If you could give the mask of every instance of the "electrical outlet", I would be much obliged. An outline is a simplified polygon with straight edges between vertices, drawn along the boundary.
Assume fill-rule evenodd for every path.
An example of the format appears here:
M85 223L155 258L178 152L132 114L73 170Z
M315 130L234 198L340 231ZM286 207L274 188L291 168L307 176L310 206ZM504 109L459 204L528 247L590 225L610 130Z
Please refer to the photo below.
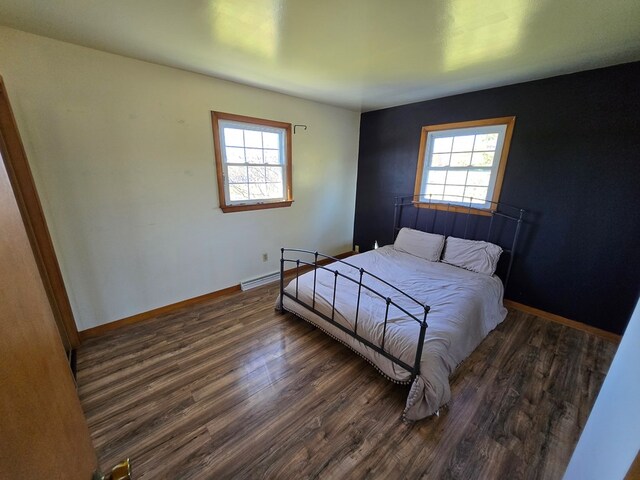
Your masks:
M267 262L268 260L268 253L263 253L262 256L262 260L263 262Z
M359 253L360 249L359 245L354 245L354 251L357 253Z

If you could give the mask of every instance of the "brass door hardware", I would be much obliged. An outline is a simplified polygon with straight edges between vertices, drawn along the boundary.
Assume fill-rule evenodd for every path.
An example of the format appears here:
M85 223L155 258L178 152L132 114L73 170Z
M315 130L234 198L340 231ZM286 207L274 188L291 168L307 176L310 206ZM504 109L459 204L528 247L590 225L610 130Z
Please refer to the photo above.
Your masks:
M131 471L131 466L128 458L119 463L112 467L110 474L106 475L103 474L98 471L95 472L93 476L93 480L132 480Z

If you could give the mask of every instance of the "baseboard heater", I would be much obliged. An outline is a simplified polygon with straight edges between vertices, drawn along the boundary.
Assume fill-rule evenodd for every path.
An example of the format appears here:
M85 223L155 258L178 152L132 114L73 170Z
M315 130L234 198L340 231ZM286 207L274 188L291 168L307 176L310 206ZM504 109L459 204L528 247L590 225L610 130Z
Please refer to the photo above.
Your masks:
M273 272L275 273L265 275L257 278L245 281L240 283L241 290L244 291L275 282L279 280L280 276L279 272Z

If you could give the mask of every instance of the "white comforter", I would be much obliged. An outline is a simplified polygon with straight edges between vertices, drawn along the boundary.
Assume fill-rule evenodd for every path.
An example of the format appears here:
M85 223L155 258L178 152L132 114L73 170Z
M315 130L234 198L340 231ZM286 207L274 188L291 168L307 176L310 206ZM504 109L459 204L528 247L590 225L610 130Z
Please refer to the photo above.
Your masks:
M431 262L395 250L391 245L377 250L347 258L347 262L383 278L420 302L431 307L426 319L428 324L421 361L420 374L413 382L404 413L408 420L417 420L431 415L450 400L449 375L505 317L507 312L502 303L503 289L501 281L497 278L472 272L440 262ZM406 382L410 381L410 373L287 297L283 301L284 308L313 323L363 355L385 374L395 381ZM420 325L397 308L390 306L384 349L409 365L413 365ZM381 345L386 301L363 288L361 296L357 329L358 333L377 345ZM353 330L358 285L338 276L334 320ZM331 318L332 312L334 273L318 269L315 296L315 308ZM419 318L423 317L425 309L391 288L365 274L363 282L394 301ZM313 271L298 278L298 297L311 306L313 294ZM336 263L326 267L358 280L359 274L357 269ZM296 280L292 280L285 290L292 295L296 294Z

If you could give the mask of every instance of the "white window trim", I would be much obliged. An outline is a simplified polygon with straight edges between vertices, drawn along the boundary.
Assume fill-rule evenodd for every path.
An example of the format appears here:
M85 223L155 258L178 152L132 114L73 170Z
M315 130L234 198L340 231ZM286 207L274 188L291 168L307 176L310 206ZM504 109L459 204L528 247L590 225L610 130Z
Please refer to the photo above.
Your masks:
M287 197L287 177L286 138L287 130L283 128L262 126L255 124L230 120L219 120L220 138L222 160L225 196L227 205L249 205L269 203L277 203L286 201ZM280 161L276 164L266 164L236 163L228 162L226 156L226 144L224 132L224 128L234 128L264 132L276 133L279 137L279 155ZM278 167L282 169L282 196L277 198L248 200L231 200L228 177L228 166L256 166L258 165L274 167Z

